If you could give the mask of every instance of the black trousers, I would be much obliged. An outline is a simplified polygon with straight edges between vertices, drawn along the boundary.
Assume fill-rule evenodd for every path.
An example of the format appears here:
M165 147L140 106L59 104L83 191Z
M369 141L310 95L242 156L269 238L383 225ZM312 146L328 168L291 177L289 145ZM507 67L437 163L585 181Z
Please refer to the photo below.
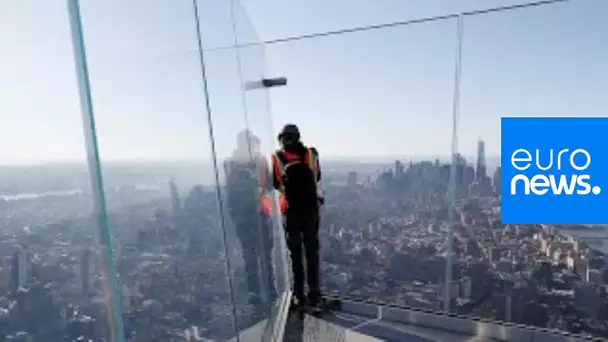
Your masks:
M303 253L306 258L306 274L308 285L308 298L312 301L319 301L321 293L320 291L319 238L319 212L317 208L311 209L295 209L289 208L284 216L284 226L286 235L287 245L290 254L293 277L293 290L294 296L300 299L305 299L304 282L304 276Z
M249 214L233 215L233 221L235 225L237 236L242 247L244 263L245 275L249 292L254 294L254 298L250 298L251 304L259 304L262 296L262 291L267 291L268 299L272 302L277 296L272 260L273 242L272 222L262 214Z

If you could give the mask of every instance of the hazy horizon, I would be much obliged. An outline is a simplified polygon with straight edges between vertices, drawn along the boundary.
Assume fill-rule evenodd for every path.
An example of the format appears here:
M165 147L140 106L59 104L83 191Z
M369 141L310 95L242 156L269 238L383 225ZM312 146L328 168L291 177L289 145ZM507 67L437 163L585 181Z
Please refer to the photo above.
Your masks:
M216 174L211 161L129 161L102 163L103 186L107 189L115 189L123 187L132 188L133 186L156 187L160 190L167 189L170 181L174 180L182 192L187 192L195 185L216 186ZM11 197L24 194L62 193L66 191L89 191L91 184L88 166L85 161L68 163L53 162L46 164L24 165L0 165L0 197L5 196ZM345 181L348 172L355 171L363 178L370 176L375 177L385 170L393 169L395 160L391 159L377 160L343 160L325 159L321 165L324 172L324 180L330 182ZM492 158L487 158L487 174L491 176L498 165ZM224 173L220 166L219 174L220 184L224 184ZM435 157L430 158L417 158L417 161L434 161ZM470 159L467 164L474 167L474 160ZM407 168L408 159L401 159ZM445 159L441 164L446 164Z
M393 155L345 156L322 156L321 162L326 163L334 163L338 162L353 163L393 163L397 160L404 162L408 162L411 160L415 162L424 161L433 161L438 159L443 163L448 163L452 160L449 155L419 155L403 156ZM206 160L194 159L101 159L101 166L115 166L123 164L128 165L132 165L137 164L141 165L150 164L211 164L214 162L210 159ZM87 160L65 160L55 159L57 160L39 161L33 161L29 163L0 163L0 167L17 167L72 166L87 166ZM486 161L493 164L500 163L500 156L490 155L486 155ZM476 156L472 155L462 155L468 163L474 163Z

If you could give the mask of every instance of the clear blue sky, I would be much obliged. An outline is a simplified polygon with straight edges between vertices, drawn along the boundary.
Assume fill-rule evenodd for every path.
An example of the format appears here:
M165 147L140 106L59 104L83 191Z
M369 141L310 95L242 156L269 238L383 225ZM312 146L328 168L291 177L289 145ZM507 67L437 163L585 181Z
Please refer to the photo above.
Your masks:
M271 91L269 102L264 91L248 91L245 99L251 128L263 138L267 150L274 146L274 134L270 135L272 113L275 133L287 120L299 124L306 142L317 146L324 156L373 156L450 155L456 35L456 21L429 23L244 49L240 54L245 81L258 79L267 65L269 74L288 77L289 86ZM179 159L208 160L210 152L204 98L201 85L191 0L99 0L81 2L101 154L104 160ZM608 45L608 2L604 0L573 0L569 3L465 18L460 121L458 125L460 152L473 156L478 138L486 140L488 154L499 154L499 117L504 116L608 116ZM66 6L63 1L5 0L0 5L0 164L41 162L52 160L84 160L84 149ZM240 42L257 40L247 15L261 39L269 39L524 2L520 0L242 0L243 9L237 9L236 24ZM218 152L223 158L233 150L235 134L245 126L235 50L207 52L210 99ZM207 49L234 43L229 0L203 0L200 4L204 43Z

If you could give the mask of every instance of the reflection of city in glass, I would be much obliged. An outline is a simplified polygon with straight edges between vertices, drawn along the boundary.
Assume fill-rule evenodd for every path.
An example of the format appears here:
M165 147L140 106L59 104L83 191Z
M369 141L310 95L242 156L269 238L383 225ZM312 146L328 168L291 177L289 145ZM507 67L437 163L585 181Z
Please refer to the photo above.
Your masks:
M598 0L560 2L522 8L510 6L527 1L496 1L507 8L478 14L473 0L451 5L405 5L387 1L385 10L369 2L354 5L343 0L339 14L320 1L287 9L279 0L264 6L257 0L239 1L150 2L142 1L80 4L85 55L73 52L69 12L64 5L50 2L32 8L18 2L0 3L0 43L7 52L0 56L0 314L0 341L200 341L204 338L268 341L289 328L289 260L273 190L260 181L260 168L278 145L274 132L286 122L297 122L305 142L319 149L325 197L321 223L322 289L331 296L465 315L608 338L608 258L608 232L604 226L505 225L500 222L500 116L606 116L608 103L600 91L608 87L608 50L601 44L607 31L608 4ZM81 120L82 79L76 78L74 60L86 56L94 127ZM234 196L231 170L245 159L255 172L248 188ZM261 79L285 75L288 85L268 90ZM403 24L341 32L334 30L403 20ZM99 152L100 168L96 168L93 147ZM263 44L252 24L268 39ZM334 331L334 340L347 340Z

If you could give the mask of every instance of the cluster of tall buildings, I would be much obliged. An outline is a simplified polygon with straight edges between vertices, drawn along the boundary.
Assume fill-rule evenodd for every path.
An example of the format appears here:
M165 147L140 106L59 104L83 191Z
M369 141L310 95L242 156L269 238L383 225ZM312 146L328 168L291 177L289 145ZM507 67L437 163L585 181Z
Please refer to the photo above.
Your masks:
M478 140L476 159L474 166L468 164L465 158L459 154L454 158L455 162L455 178L457 195L464 197L469 196L479 196L484 197L493 196L500 193L500 166L497 167L492 178L488 174L488 169L485 142L482 140Z
M0 269L0 288L9 293L15 293L19 291L25 291L36 281L38 270L32 260L34 255L25 243L16 247L12 255L7 256L2 259L2 265ZM84 296L88 296L95 293L99 290L98 282L99 268L99 262L93 248L86 247L81 249L76 258L76 263L73 270L76 282L77 292Z
M489 197L500 195L501 189L501 167L497 166L491 176L488 174L489 170L487 163L485 141L479 140L477 146L477 153L474 163L469 163L465 157L459 153L455 154L452 159L452 163L441 163L438 158L434 162L428 161L415 162L410 161L408 167L399 160L395 161L393 169L384 171L378 180L385 185L389 191L402 190L414 186L412 179L418 182L422 180L426 185L430 182L437 185L437 190L443 186L449 186L452 176L450 172L454 172L454 180L455 194L458 199L470 196ZM352 172L348 174L347 184L356 183L356 173Z
M2 272L0 276L1 281L0 282L2 288L15 293L21 287L25 288L32 279L32 265L31 261L32 255L28 249L27 245L21 245L15 247L16 250L10 255L3 258L2 263Z

